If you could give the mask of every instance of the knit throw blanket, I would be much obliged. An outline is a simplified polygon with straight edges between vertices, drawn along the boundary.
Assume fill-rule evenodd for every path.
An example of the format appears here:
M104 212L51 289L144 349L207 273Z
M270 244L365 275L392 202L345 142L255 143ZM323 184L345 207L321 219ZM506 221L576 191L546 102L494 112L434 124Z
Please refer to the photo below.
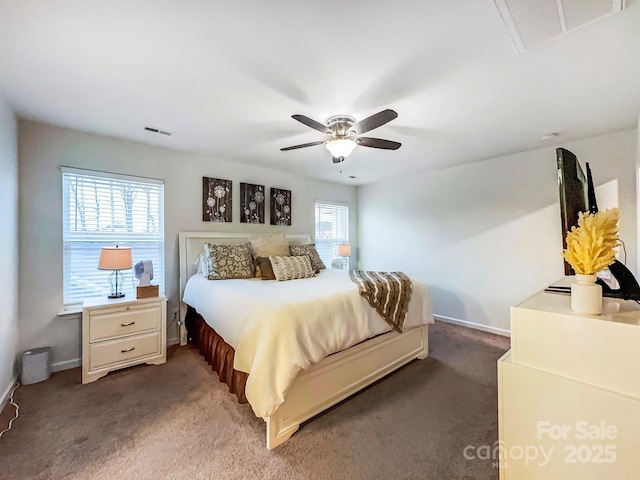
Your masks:
M368 302L396 332L402 332L412 293L412 282L403 272L379 272L355 270L350 272L350 279L358 286L360 295L365 298Z

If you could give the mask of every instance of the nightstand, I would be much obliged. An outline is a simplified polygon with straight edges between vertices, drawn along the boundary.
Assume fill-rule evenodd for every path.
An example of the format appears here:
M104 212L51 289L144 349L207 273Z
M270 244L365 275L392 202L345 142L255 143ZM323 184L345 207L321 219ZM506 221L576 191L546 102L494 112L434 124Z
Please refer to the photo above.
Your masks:
M152 298L136 299L127 298L113 299L102 298L86 300L83 305L82 324L82 384L90 383L115 370L143 363L152 364L166 363L166 298L161 296Z

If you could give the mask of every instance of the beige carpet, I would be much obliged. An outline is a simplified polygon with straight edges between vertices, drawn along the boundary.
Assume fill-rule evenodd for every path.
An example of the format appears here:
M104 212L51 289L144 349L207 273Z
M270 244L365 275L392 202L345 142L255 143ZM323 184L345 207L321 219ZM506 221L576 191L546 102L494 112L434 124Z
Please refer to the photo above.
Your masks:
M490 460L467 460L463 455L464 446L493 444L497 439L497 407L496 360L509 348L508 339L437 322L430 330L430 358L412 363L308 422L285 444L270 453L265 447L265 426L248 405L240 405L192 347L173 348L167 363L161 366L141 366L115 372L94 383L81 386L79 368L58 373L45 382L18 388L15 397L21 412L12 429L0 439L0 479L280 479L498 479L498 472ZM4 429L12 413L7 406L1 414L0 430Z

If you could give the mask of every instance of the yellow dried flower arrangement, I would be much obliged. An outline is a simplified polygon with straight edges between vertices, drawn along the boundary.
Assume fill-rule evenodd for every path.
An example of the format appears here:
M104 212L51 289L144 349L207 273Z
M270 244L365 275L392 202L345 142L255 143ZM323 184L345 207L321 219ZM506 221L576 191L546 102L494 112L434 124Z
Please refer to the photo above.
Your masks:
M564 258L573 268L577 274L593 275L611 265L615 260L615 248L619 245L618 226L619 208L612 208L592 214L588 213L579 213L578 227L574 226L566 235L567 248L563 253Z

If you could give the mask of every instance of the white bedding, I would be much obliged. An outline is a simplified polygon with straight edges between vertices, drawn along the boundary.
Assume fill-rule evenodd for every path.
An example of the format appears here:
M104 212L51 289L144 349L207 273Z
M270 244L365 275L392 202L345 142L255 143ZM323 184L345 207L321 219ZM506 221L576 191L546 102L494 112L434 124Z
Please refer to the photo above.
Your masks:
M329 355L352 346L370 337L391 330L389 326L359 294L357 286L350 280L346 271L325 269L317 277L283 282L254 279L220 280L212 281L196 274L188 280L182 300L195 309L235 350L234 368L249 374L245 393L256 415L262 418L271 415L283 401L287 390L299 372ZM432 305L426 285L414 280L412 297L405 323L405 329L425 323L433 323Z

